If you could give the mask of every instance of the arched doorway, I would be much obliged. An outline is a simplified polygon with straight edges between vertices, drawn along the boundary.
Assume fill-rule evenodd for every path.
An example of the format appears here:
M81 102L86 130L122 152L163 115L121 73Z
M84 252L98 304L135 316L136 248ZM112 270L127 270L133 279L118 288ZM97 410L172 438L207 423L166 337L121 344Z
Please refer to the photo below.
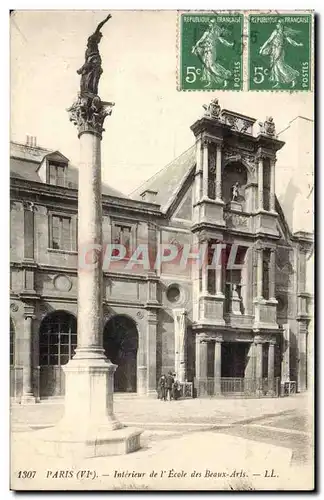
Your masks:
M77 322L75 317L71 314L65 311L55 311L44 318L40 326L39 339L39 354L40 376L40 397L59 396L64 395L65 391L65 384L64 373L61 367L65 364L73 357L75 349L77 345Z
M114 378L114 390L117 392L137 392L137 361L138 339L138 334L136 324L132 319L126 316L118 315L110 319L105 326L103 336L103 344L106 356L114 363L118 365Z

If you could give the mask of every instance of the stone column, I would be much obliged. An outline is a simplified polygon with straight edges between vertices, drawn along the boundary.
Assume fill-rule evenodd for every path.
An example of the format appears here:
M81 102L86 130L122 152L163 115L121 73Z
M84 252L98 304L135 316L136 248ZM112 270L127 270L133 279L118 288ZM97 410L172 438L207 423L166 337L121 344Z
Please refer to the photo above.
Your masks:
M223 298L223 265L222 252L220 249L220 244L218 244L214 250L216 254L216 258L215 277L215 289L216 295L222 296Z
M275 297L275 280L276 270L275 266L276 260L276 255L275 248L270 248L270 252L269 271L269 299L272 300L276 300Z
M307 329L305 321L300 320L298 323L299 328L298 337L298 354L299 352L298 361L298 392L302 392L306 391L307 387Z
M174 321L174 332L175 354L175 372L177 377L180 382L186 382L186 319L187 311L184 309L173 309Z
M24 403L35 403L35 398L33 392L33 373L32 352L33 332L34 308L33 306L25 306L24 317L24 336L23 347L24 345L23 354L23 388L21 402Z
M281 375L281 383L290 382L290 331L289 324L284 324L283 327L283 345L282 352Z
M87 50L81 78L80 91L76 100L68 110L72 122L77 126L80 145L80 155L78 189L78 339L75 356L64 366L65 378L65 405L63 418L55 427L39 432L42 440L54 442L55 456L77 455L78 458L123 454L135 451L140 447L140 435L142 431L126 428L116 419L113 410L113 379L116 366L106 358L103 347L102 318L102 265L103 261L102 234L101 152L100 146L102 137L104 120L111 112L113 104L102 101L98 94L98 84L102 70L98 44L102 35L100 30L111 17L110 15L100 23L92 36L92 52L98 55L89 72L89 55Z
M156 347L157 327L158 323L157 318L157 313L155 309L149 309L147 314L147 394L150 396L156 396L157 385L156 366Z
M258 209L259 211L263 210L263 158L261 157L259 157L258 166Z
M208 343L207 345L208 340L206 337L196 334L195 345L196 343L196 354L195 352L196 357L195 368L196 388L198 396L203 396L207 394L207 353Z
M216 338L215 340L215 344L214 365L214 394L216 395L220 395L221 393L221 345L221 340Z
M195 187L194 194L195 192L194 200L194 204L198 203L200 201L202 192L202 182L201 184L202 178L202 141L199 137L196 142L196 158Z
M256 386L257 392L262 390L262 383L263 363L263 343L259 340L261 339L255 339L255 372Z
M24 261L34 261L34 213L35 207L33 203L29 202L23 202L24 212Z
M275 344L276 344L275 340L271 340L269 343L268 360L268 388L270 392L270 393L274 393L275 389L274 365L275 359Z
M275 167L276 161L275 159L271 159L270 162L270 210L271 212L275 212Z
M146 340L147 332L143 329L145 328L142 321L141 321L141 328L138 327L139 343L137 357L138 364L137 369L137 393L141 395L146 395L147 391L147 338ZM144 315L141 310L136 316L142 320L144 319Z
M244 378L249 379L249 382L255 379L255 355L256 355L254 342L252 342L249 347L249 349L247 357L247 361L244 376Z
M215 183L216 187L216 200L221 202L222 198L222 175L221 171L222 165L222 148L221 144L216 143L216 179Z
M208 198L208 141L204 140L203 143L203 198Z
M263 250L262 248L258 248L256 249L257 255L257 299L262 299L263 297Z
M117 429L121 427L113 412L113 378L116 367L106 358L103 347L102 316L102 214L101 161L101 143L104 118L111 113L112 103L105 103L97 96L80 93L77 101L69 108L70 120L77 125L80 144L80 153L78 191L78 333L77 346L74 357L64 366L66 390L64 419L67 427L73 421L82 421L82 425L92 429L92 433L96 434L99 425L107 430Z
M201 289L202 295L207 295L208 293L208 253L209 241L207 240L208 241L203 241L198 244L203 247L203 251L204 259L203 264L201 268L201 276L202 276L201 280L202 284Z

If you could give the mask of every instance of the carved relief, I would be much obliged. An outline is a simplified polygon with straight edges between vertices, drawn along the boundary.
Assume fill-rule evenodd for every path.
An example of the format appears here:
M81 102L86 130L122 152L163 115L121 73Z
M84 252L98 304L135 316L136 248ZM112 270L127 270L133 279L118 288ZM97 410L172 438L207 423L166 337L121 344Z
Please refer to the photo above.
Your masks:
M72 283L69 277L65 275L61 274L58 275L53 278L54 287L58 290L63 292L67 292L70 291L72 287Z
M10 310L13 312L17 312L19 308L18 304L14 303L11 303L10 306Z
M245 133L251 125L250 121L244 119L239 117L236 117L232 115L228 115L226 114L224 118L224 120L225 124L230 126L232 130L242 133Z
M233 214L229 212L225 212L227 213L224 213L224 218L226 222L228 227L235 227L242 226L247 227L248 223L248 217L243 215L237 214Z

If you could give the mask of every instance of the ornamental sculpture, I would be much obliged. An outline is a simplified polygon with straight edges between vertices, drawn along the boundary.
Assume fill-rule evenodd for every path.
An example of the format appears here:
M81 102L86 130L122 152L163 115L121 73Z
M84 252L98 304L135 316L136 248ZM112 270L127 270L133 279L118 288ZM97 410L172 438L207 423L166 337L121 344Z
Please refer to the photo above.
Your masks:
M100 43L102 36L101 29L104 25L111 17L110 13L101 23L99 23L94 33L88 38L87 47L85 54L85 62L81 68L77 70L77 74L81 75L80 90L81 94L88 92L97 96L98 92L98 86L99 80L103 71L101 64L102 60L99 52L98 45Z
M221 112L221 108L219 104L219 102L217 98L213 98L209 105L204 104L203 107L205 110L205 116L215 119L219 119L219 117Z
M269 116L271 117L267 117L264 123L260 122L259 123L260 129L260 133L266 135L271 136L275 136L276 134L275 125L273 117Z
M106 102L102 101L98 95L98 86L101 75L103 73L101 56L99 52L98 45L102 37L101 28L111 17L110 13L103 21L99 23L94 33L88 38L87 47L85 54L85 61L82 67L76 71L81 75L80 90L77 100L73 104L68 110L70 117L70 121L74 123L78 128L79 134L83 132L88 131L101 135L104 130L103 125L105 118L111 114L114 103Z

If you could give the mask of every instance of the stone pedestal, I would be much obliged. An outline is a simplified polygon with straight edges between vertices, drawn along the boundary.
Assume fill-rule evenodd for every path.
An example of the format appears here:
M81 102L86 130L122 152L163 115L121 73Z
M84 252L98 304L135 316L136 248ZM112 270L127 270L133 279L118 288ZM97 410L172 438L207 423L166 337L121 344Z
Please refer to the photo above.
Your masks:
M231 310L232 314L239 315L241 315L241 299L238 294L237 287L236 289L235 284L232 289L231 304Z
M242 205L239 203L233 200L234 201L230 201L228 205L229 209L235 211L242 211Z

